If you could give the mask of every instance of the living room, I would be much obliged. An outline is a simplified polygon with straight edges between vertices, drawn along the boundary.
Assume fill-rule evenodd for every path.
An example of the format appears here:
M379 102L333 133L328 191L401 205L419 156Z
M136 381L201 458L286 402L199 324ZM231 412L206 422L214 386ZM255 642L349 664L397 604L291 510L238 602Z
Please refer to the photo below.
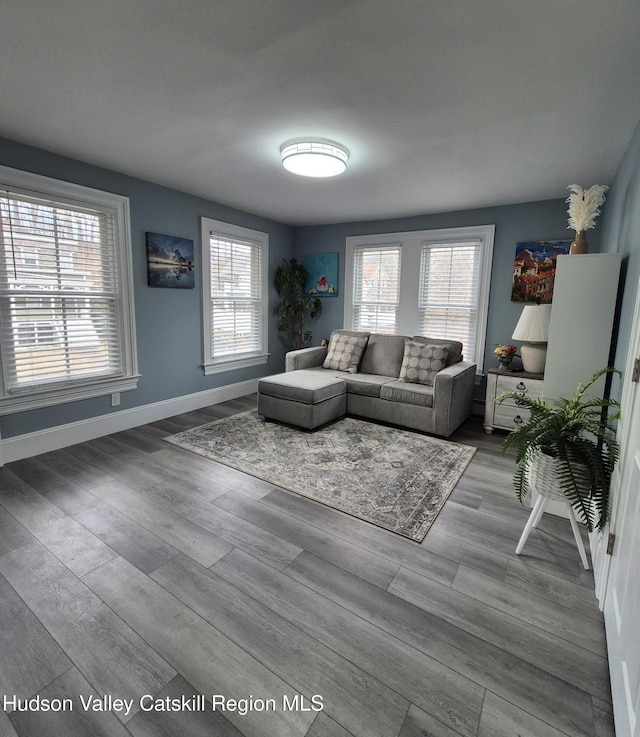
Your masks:
M3 694L77 698L71 715L0 710L0 734L150 734L161 728L168 734L355 735L504 735L611 735L613 728L602 620L593 587L607 588L582 568L567 521L547 514L518 559L514 549L530 510L521 508L510 485L515 463L499 451L504 432L486 436L481 424L487 371L497 365L494 347L510 342L523 307L510 299L517 243L574 240L567 222L568 185L609 186L596 227L588 231L591 253L622 256L622 275L613 336L613 397L629 396L627 368L637 332L636 299L640 277L640 104L637 98L639 4L629 1L526 5L495 0L479 8L467 3L279 3L277 11L254 3L173 5L69 3L43 21L41 5L11 2L4 13L0 160L6 188L35 191L30 175L48 178L68 200L81 196L75 185L105 193L104 207L124 213L131 287L123 348L126 379L72 395L6 391L12 375L5 352L0 418L1 512L0 570L5 604ZM306 501L232 470L211 472L210 461L167 445L162 437L253 408L259 379L283 372L288 345L276 328L273 274L283 260L337 254L337 279L318 319L309 322L314 347L335 329L351 328L349 238L494 226L483 338L473 357L478 368L472 416L450 439L479 449L421 545ZM203 221L249 229L268 236L266 324L259 361L207 362ZM223 693L229 698L279 699L285 683L309 699L309 711L279 708L271 721L268 704L190 716L186 707L171 716L104 707L105 717L76 722L78 694L137 699L141 682L153 696ZM306 133L341 141L350 151L346 173L326 180L301 179L281 168L280 145ZM193 289L150 287L147 234L160 234L193 243ZM105 644L105 672L87 653L105 621L131 649L150 650L134 663L150 676L138 681ZM48 570L65 590L57 618L55 596L23 582ZM82 546L63 549L78 525L89 531L93 554L81 566ZM163 593L176 591L182 577L197 582L189 602L174 606ZM206 619L213 600L228 597L234 609ZM324 689L324 712L314 711L310 699ZM296 649L309 651L310 671L297 661ZM26 654L31 636L37 638L35 665ZM122 591L140 595L140 615ZM203 539L201 520L219 532ZM178 496L176 478L196 501ZM95 621L73 620L74 606ZM613 701L627 699L616 680ZM235 588L243 575L256 589ZM214 502L215 520L199 503ZM242 618L254 601L258 617ZM615 723L619 737L636 733ZM543 637L543 614L554 619ZM175 615L175 634L163 631ZM312 616L322 610L328 629ZM426 623L439 628L431 642ZM224 679L237 665L238 679ZM197 600L200 585L210 599Z

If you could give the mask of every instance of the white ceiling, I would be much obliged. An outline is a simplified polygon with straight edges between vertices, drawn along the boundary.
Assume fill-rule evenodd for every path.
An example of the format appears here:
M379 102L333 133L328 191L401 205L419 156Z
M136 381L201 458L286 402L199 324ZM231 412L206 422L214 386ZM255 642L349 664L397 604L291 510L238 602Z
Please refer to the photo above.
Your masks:
M55 0L2 0L0 20L0 135L292 224L322 223L392 217L562 197L568 184L609 183L640 117L640 0ZM328 181L300 178L281 169L278 146L288 138L313 135L339 140L352 151L348 172Z

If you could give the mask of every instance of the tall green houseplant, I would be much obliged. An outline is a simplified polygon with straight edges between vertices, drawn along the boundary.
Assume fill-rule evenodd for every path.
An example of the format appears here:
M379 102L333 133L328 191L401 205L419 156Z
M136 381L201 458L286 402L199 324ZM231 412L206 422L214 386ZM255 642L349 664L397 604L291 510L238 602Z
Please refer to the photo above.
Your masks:
M555 486L566 498L590 531L603 529L608 521L610 480L620 453L611 422L619 418L620 403L615 400L588 396L588 390L604 373L621 373L615 368L606 368L597 372L587 381L580 384L572 397L555 399L550 402L533 398L514 392L503 393L495 399L498 403L506 399L515 399L517 405L530 410L530 418L510 434L503 443L503 452L515 448L517 468L514 477L514 485L518 499L522 501L528 491L531 477L536 476L544 461L553 468Z
M304 292L308 277L308 272L300 262L293 258L289 260L283 259L282 265L277 268L274 275L274 286L280 299L274 309L274 313L277 318L278 331L283 333L290 345L295 348L302 348L311 341L312 335L305 325L305 319L307 315L311 320L316 318L322 313L322 303L320 299Z

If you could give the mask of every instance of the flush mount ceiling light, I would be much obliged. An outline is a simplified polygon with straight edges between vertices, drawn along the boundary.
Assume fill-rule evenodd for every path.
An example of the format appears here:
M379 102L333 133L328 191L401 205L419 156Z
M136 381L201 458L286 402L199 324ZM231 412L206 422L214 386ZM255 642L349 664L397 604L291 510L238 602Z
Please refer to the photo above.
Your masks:
M330 140L319 138L298 138L289 140L282 144L280 151L284 168L291 172L302 176L315 177L331 177L343 173L346 169L349 156L349 151L345 146Z

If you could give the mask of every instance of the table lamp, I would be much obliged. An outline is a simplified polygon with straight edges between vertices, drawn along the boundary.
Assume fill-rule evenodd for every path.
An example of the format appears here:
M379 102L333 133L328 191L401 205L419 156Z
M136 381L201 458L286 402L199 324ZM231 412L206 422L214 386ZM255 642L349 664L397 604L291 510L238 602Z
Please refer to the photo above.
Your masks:
M511 338L520 341L526 341L521 345L520 353L524 370L531 373L542 374L545 368L551 309L551 304L543 305L529 305L525 306Z

